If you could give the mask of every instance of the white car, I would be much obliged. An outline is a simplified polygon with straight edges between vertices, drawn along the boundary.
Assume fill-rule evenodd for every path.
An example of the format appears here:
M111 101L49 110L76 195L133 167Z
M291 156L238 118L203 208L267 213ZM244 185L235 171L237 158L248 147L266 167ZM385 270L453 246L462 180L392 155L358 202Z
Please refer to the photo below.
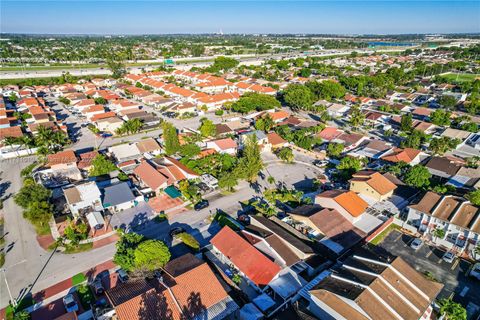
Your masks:
M480 280L480 263L476 263L472 268L469 274L470 276L475 278L479 280Z
M410 246L410 247L415 250L417 250L423 245L423 241L419 238L414 239L411 243Z
M446 252L443 256L442 258L445 262L450 263L452 263L455 259L455 255L451 252Z

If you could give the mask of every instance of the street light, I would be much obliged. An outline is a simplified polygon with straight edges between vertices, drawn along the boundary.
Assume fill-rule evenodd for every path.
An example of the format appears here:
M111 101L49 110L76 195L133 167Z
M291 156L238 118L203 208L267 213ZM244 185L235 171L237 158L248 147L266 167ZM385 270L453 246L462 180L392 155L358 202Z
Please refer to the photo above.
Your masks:
M14 307L18 306L16 301L12 296L8 283L6 275L5 269L6 268L2 269L4 275L4 279L6 284L7 289L10 299L10 300Z

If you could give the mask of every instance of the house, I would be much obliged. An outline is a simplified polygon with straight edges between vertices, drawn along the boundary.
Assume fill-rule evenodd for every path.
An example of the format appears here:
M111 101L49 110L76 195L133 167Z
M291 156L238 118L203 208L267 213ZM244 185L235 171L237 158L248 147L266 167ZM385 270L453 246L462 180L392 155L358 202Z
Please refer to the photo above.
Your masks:
M168 185L168 177L164 175L159 171L157 170L155 166L151 165L148 161L142 161L142 163L135 168L133 172L144 187L149 188L154 192L157 193L162 189L165 189Z
M272 150L276 150L282 148L286 146L288 146L288 142L275 132L269 132L271 133L267 133L267 145L268 149Z
M281 269L280 266L274 263L246 240L227 226L225 226L211 239L212 251L221 262L234 267L248 284L259 292L273 280L277 277Z
M480 208L472 204L464 198L450 195L442 195L429 191L417 202L410 205L407 218L407 223L417 228L419 233L427 236L438 244L453 250L458 253L466 252L470 254L476 245L480 244ZM444 236L433 235L436 229L442 229Z
M425 166L432 175L435 176L448 179L454 176L460 170L461 166L458 162L456 162L449 158L444 157L432 156L425 164Z
M230 319L239 307L228 294L207 263L190 254L186 254L170 261L161 269L159 279L137 279L118 284L114 287L106 290L106 296L115 310L117 320L170 319L196 319L213 320Z
M114 134L123 126L124 122L124 121L116 116L111 116L111 115L107 117L96 118L96 117L95 115L91 120L94 121L95 125L100 131L109 133ZM107 116L108 113L103 114ZM96 115L98 116L102 115L101 113L100 115ZM94 120L93 118L97 119Z
M95 182L91 181L63 188L63 193L70 211L75 217L84 216L89 213L95 211L102 211L103 209L101 198L101 193Z
M315 243L305 235L299 232L286 223L274 217L270 218L267 218L263 216L252 216L250 218L250 224L274 234L301 260L305 260L307 259L315 254Z
M180 115L182 115L188 113L194 114L197 110L197 105L189 102L185 102L181 104L176 104L168 110L177 113Z
M49 185L53 187L59 183L62 185L67 184L69 180L78 181L82 180L83 176L78 168L77 163L78 160L73 150L66 150L54 154L48 155L47 158L46 169L37 171L35 174L37 180L45 186Z
M421 151L416 149L408 148L400 149L402 148L395 148L390 152L380 158L384 161L395 163L404 162L413 166L420 163L423 159L427 157L427 155Z
M257 143L259 146L263 146L267 144L269 142L268 141L267 137L263 131L257 130L253 130L255 131L251 131L244 133L240 134L239 139L240 137L240 146L242 149L247 141L247 139L252 135L256 137Z
M174 158L168 157L167 156L162 158L155 158L151 160L151 164L155 166L158 171L168 178L167 185L177 184L180 180L191 179L195 179L201 177L199 175Z
M350 109L350 107L349 106L337 103L328 103L326 106L327 114L332 117L336 118L338 117L342 117L346 115Z
M138 160L142 158L142 155L140 151L137 147L135 143L131 143L133 144L123 144L109 147L108 149L108 153L113 157L114 157L117 163L121 163L130 160Z
M103 207L111 211L112 213L122 211L134 207L136 204L136 198L129 186L127 182L122 182L103 188L103 194L102 199Z
M469 137L464 141L460 144L457 147L453 152L456 155L463 158L467 158L471 157L480 156L480 134L478 133L471 133Z
M331 141L335 139L344 133L345 132L335 127L326 127L326 128L316 134L316 137L320 138L324 141L328 141L327 142Z
M89 151L91 152L86 152L78 155L80 159L77 165L78 168L80 169L88 172L91 169L93 160L99 155L98 151Z
M158 155L160 154L162 150L160 146L157 141L153 138L148 138L140 141L136 143L136 145L139 151L143 154L147 153L151 155Z
M357 148L347 154L357 157L365 157L371 160L375 160L379 159L386 154L387 154L393 149L392 145L384 141L376 139L370 139L372 140L367 140L363 143Z
M286 221L290 221L295 228L315 239L323 245L338 254L360 242L367 234L356 227L341 214L337 210L325 208L319 205L313 204L306 204L298 207L287 212L289 216Z
M95 105L85 108L81 111L84 116L89 120L95 115L100 114L105 112L105 109L103 105Z
M474 188L480 188L480 167L474 168L461 167L449 180L446 184L451 185L457 188L467 188L465 189Z
M368 137L360 134L352 133L342 133L342 134L336 137L332 140L329 142L340 143L344 145L345 152L353 149L359 146L364 141L369 139Z
M354 174L350 180L350 191L355 192L367 197L375 199L377 201L383 201L391 197L393 193L397 186L388 179L378 172L372 171L361 171Z
M356 319L360 320L407 319L430 319L433 309L432 305L443 286L442 284L428 279L409 265L400 257L390 256L386 257L364 250L356 252L342 263L330 270L323 272L319 275L300 291L299 295L308 301L308 310L320 319Z
M359 220L361 216L366 210L368 208L368 204L353 191L335 190L331 190L323 192L317 195L315 199L315 203L325 208L335 209L339 212L349 221L353 223Z
M73 150L67 150L52 154L47 156L47 166L51 168L52 169L64 169L73 168L71 167L77 168L77 162L78 160Z
M213 140L206 142L206 148L215 150L216 152L221 153L225 153L231 155L236 155L238 148L237 144L233 139L229 138L222 138L224 139L219 139Z

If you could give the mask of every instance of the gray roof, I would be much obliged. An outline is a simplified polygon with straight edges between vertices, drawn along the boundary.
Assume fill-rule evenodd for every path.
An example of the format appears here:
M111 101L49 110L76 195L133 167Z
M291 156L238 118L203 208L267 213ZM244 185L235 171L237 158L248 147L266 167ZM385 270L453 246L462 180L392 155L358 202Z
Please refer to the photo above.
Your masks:
M114 206L125 203L131 201L135 199L135 197L130 188L126 182L121 182L121 183L106 187L104 190L103 202L104 206Z

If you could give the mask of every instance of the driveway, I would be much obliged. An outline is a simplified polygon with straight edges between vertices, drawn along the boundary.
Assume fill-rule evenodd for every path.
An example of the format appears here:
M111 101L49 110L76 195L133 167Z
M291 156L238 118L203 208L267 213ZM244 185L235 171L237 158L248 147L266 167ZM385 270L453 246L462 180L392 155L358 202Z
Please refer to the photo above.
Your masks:
M478 308L477 313L480 313L480 281L466 276L471 267L471 263L461 259L457 259L451 264L443 261L442 257L445 252L437 248L429 246L425 244L416 251L408 247L413 240L415 238L397 231L393 231L377 246L403 258L420 273L431 272L436 280L444 284L444 288L440 293L438 298L447 298L453 296L453 299L466 307L470 305L471 310Z
M140 226L146 223L150 219L155 215L151 207L145 202L141 202L136 206L132 208L113 214L110 223L113 229L124 229L127 231L134 231Z

